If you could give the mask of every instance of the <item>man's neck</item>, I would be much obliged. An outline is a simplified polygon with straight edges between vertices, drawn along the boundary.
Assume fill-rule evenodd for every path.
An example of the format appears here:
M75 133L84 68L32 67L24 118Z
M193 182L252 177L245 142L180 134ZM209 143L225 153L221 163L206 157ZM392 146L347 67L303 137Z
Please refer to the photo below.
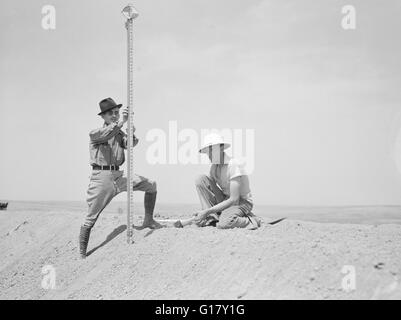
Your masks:
M220 161L222 162L215 164L220 166L224 165L227 165L231 159L230 155L229 157L224 151L223 154L223 161Z

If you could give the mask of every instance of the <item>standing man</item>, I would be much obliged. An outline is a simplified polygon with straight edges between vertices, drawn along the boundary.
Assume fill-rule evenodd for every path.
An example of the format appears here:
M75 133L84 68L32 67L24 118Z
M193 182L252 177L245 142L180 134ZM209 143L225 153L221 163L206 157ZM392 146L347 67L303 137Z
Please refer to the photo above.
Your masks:
M200 201L202 209L195 214L192 218L185 220L179 220L175 223L175 227L182 227L194 223L199 226L215 225L219 229L239 228L256 229L261 226L261 220L252 213L253 203L248 175L245 170L244 163L236 159L230 157L223 151L231 145L224 142L221 136L213 133L205 137L205 142L199 152L207 154L212 164L209 175L200 175L195 182L196 188Z
M89 134L90 140L89 144L90 158L90 163L93 169L87 193L88 212L80 229L79 242L80 252L81 258L85 258L91 229L94 225L100 214L103 210L117 194L123 191L127 191L127 180L123 175L123 171L118 170L125 160L124 151L127 147L127 135L121 129L128 118L128 108L123 108L123 118L121 121L119 110L123 104L116 104L112 98L107 98L99 102L101 112L98 114L103 118L104 122L103 127L92 130ZM143 227L156 228L162 226L153 220L153 215L156 199L157 190L155 182L139 175L133 175L133 190L145 191L144 198L145 215L143 223ZM134 147L138 143L138 139L134 136Z

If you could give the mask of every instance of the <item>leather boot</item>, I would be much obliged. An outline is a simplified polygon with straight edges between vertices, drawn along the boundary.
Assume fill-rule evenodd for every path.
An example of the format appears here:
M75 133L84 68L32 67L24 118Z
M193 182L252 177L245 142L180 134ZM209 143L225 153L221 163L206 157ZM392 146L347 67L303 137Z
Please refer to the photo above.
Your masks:
M81 226L80 230L79 241L79 245L80 255L83 260L86 256L87 252L87 248L89 240L91 229L91 227L83 226Z
M157 192L153 193L146 192L144 196L144 201L145 215L145 219L153 219L153 213L156 201Z

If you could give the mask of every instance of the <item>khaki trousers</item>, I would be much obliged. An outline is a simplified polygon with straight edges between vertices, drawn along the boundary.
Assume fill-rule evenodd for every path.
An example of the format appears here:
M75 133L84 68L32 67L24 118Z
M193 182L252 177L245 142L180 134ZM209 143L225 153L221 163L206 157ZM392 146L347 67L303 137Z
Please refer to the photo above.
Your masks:
M125 191L127 191L127 181L126 177L123 177L123 171L93 170L88 187L87 196L88 211L83 224L88 227L93 227L100 214L103 210L118 193ZM133 191L143 191L147 193L153 193L157 192L156 183L153 181L138 175L134 175L133 180Z

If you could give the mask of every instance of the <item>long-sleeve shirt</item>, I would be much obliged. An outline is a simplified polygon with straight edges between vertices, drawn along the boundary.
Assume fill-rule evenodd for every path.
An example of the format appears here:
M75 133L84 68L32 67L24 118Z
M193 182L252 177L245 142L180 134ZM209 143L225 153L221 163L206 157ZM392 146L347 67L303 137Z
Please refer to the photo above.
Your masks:
M104 123L103 127L92 130L89 134L90 138L89 146L90 158L90 165L117 165L119 166L123 164L125 160L124 149L126 149L128 140L126 135L115 122L108 125ZM134 134L133 136L134 140L134 147L138 141Z

